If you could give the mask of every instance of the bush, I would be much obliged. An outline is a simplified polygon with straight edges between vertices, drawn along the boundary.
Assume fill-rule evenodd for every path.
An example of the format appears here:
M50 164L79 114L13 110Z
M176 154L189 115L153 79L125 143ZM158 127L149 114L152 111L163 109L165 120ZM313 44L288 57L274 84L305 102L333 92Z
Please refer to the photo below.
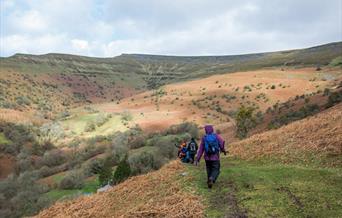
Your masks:
M131 169L129 164L127 160L127 154L124 159L120 161L120 162L113 176L113 184L117 184L125 180L129 177L131 173Z
M164 133L164 135L170 135L168 134L174 135L188 133L192 136L191 137L197 138L199 137L199 133L198 126L194 123L189 122L185 122L180 124L170 126Z
M102 113L100 114L96 117L95 122L96 126L100 127L101 126L105 124L112 116L109 114L104 114Z
M130 149L135 149L145 146L145 142L146 138L144 135L136 135L138 136L131 137L128 142L128 145Z
M334 67L338 66L342 66L342 56L339 56L331 60L331 63L330 61L329 65Z
M91 165L91 169L93 173L98 175L99 182L101 186L103 186L109 183L112 178L112 160L109 158L104 159L106 160L96 160L92 161Z
M64 137L65 135L64 130L59 122L52 122L51 123L47 123L43 125L39 128L39 135L38 140L42 143L49 142L53 142L58 140Z
M56 171L51 168L47 166L44 166L40 168L39 171L39 176L42 178L52 175L57 172L54 172Z
M237 127L236 131L236 135L241 139L246 137L250 129L253 129L251 128L255 127L256 121L253 114L254 109L250 107L246 107L242 106L243 107L240 107L236 115L236 127Z
M68 173L61 181L59 185L59 188L62 189L81 189L84 185L84 176L82 172L78 170L74 170L74 171Z
M10 141L5 146L1 148L4 152L14 154L12 155L18 154L23 146L23 145L28 144L32 144L36 143L35 139L35 135L36 131L32 126L20 125L9 123L4 122L0 122L0 133L1 133L5 136L6 140L6 141Z
M31 103L31 101L25 96L19 96L15 98L16 103L19 105L23 106L25 105L29 106Z
M128 136L127 132L125 133L120 132L116 132L112 137L112 147L111 145L112 151L112 155L114 163L117 164L128 154L128 149L129 151L128 144Z
M95 130L96 128L96 126L94 122L92 121L90 121L86 123L84 130L86 132L91 132Z
M135 175L150 172L148 171L159 169L162 164L162 157L157 154L158 153L153 153L144 151L144 152L131 155L128 159L129 164L133 175Z
M342 66L342 56L339 56L335 58L330 62L330 66Z
M121 119L122 121L126 121L127 122L132 120L133 118L132 114L128 111L124 111L121 115Z
M37 173L31 172L26 172L19 175L20 176L11 175L4 180L0 181L0 217L17 217L30 216L34 215L49 204L49 202L47 198L42 195L47 191L47 187L36 182L38 178Z
M147 141L147 145L159 147L159 153L161 157L164 157L168 159L172 159L176 157L177 155L177 149L174 145L174 144L178 144L185 140L189 140L192 136L190 134L187 133L180 135L173 135L159 136L157 135Z
M62 151L58 149L53 149L55 150L48 151L44 153L43 158L43 164L48 166L51 167L63 164L66 160L66 156L63 151Z
M332 107L333 106L341 102L342 102L342 91L338 91L340 92L334 92L329 95L327 105L326 103L326 108Z

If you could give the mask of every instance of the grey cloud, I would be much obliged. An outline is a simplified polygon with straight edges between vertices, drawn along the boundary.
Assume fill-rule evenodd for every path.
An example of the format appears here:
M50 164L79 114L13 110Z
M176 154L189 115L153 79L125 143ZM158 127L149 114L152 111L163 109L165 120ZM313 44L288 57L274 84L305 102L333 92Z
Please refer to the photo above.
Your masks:
M304 47L342 40L342 0L323 1L317 0L274 0L270 1L262 0L215 0L144 0L107 1L97 0L33 0L29 1L17 0L12 7L1 7L1 55L10 55L16 52L27 52L34 53L59 51L86 55L107 56L117 55L123 52L128 53L146 53L184 55L199 55L232 54L268 51ZM31 17L32 22L28 23L28 13L33 11L35 16L44 21L38 25L30 25L36 21ZM32 46L25 39L37 42L44 38L44 48L37 48L38 45ZM70 45L76 41L83 41L89 46L78 48ZM16 45L19 38L22 49ZM2 0L2 6L9 1Z

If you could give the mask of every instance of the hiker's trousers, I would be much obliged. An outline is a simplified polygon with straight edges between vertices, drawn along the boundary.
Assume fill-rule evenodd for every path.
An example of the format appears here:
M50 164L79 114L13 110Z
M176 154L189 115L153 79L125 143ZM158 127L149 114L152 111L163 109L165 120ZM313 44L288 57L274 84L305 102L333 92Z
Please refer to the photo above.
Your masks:
M208 181L209 179L210 178L215 182L217 179L219 175L220 171L220 160L206 160L205 163L206 161L206 166Z

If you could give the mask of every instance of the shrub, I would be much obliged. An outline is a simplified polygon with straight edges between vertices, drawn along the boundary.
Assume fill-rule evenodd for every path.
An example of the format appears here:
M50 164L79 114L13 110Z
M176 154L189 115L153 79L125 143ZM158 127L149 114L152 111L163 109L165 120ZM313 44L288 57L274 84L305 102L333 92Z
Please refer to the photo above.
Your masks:
M325 87L323 94L323 96L329 96L330 94L330 89L326 88Z
M145 146L145 141L146 139L144 135L136 135L138 136L131 137L128 142L128 145L130 149L135 149Z
M112 178L112 160L109 158L104 159L106 160L96 160L92 161L91 166L92 173L97 174L98 176L99 182L101 186L103 186L109 183Z
M100 127L101 126L105 124L111 117L111 114L104 114L102 113L100 114L96 117L95 122L96 126Z
M332 66L342 66L342 56L339 56L335 58L330 62L331 67Z
M40 168L39 171L39 176L42 178L52 175L55 173L55 172L56 171L51 168L47 166L44 166Z
M86 123L84 130L86 132L91 132L95 130L96 128L96 126L94 122L92 121L90 121Z
M75 171L70 172L60 181L59 188L62 189L80 189L83 187L84 183L84 176L82 172L78 170L73 170Z
M122 121L126 121L127 122L132 120L133 119L132 114L128 111L124 111L121 115L121 119Z
M128 160L133 176L134 175L145 173L150 172L148 171L159 169L164 161L162 161L163 157L156 152L153 152L155 153L143 151L145 152L135 154L129 157Z
M22 217L31 216L35 214L40 210L48 205L49 201L42 195L47 191L47 187L36 182L38 178L37 173L33 172L26 172L19 175L20 176L11 175L4 180L0 181L0 217Z
M198 126L194 123L189 122L185 122L177 125L173 125L168 128L164 133L164 135L168 135L170 134L174 135L188 133L193 137L196 138L200 137L199 136Z
M237 128L236 130L236 134L240 139L246 137L250 129L251 129L255 126L256 122L256 121L253 114L254 109L250 107L246 107L242 106L243 107L240 107L236 115L236 124Z
M342 91L338 91L340 92L334 92L329 95L327 104L326 105L327 108L334 106L334 105L339 103L342 102Z
M43 164L48 166L51 167L59 165L65 162L66 160L66 156L63 151L62 151L58 149L53 149L55 150L48 151L44 153L43 158Z
M177 155L177 149L174 145L174 144L178 144L183 141L185 140L189 140L191 137L192 136L188 133L184 133L186 134L178 135L173 135L159 136L155 136L150 140L148 142L149 145L158 147L161 156L166 158L171 159L175 158Z
M129 164L127 160L127 154L120 162L113 176L113 184L117 184L125 180L129 177L131 173L131 169Z
M41 143L52 142L56 141L60 139L65 136L64 130L59 122L51 122L51 123L47 123L43 125L39 128L39 137L37 138Z
M25 96L19 96L15 98L16 103L19 105L23 106L25 105L29 106L31 103L31 101Z
M127 132L125 133L120 132L116 132L112 137L112 147L111 145L112 151L112 155L115 164L118 164L128 153L129 148L128 147L128 136Z

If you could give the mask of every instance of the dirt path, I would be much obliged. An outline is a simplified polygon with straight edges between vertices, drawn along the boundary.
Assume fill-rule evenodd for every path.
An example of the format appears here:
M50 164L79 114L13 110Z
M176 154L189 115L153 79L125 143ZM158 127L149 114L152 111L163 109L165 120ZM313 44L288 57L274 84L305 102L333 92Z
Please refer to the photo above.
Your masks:
M210 199L210 204L214 206L216 205L217 208L223 212L225 218L247 218L247 211L239 206L238 204L238 200L236 195L237 191L237 188L232 179L221 176L221 177L218 178L218 181L212 191L214 194ZM221 164L221 167L226 168L230 167L230 163L225 162L224 164Z
M203 196L206 202L207 207L206 212L207 217L215 217L238 218L247 218L248 216L247 212L244 208L240 207L238 199L236 194L238 191L237 187L231 178L226 173L222 173L219 177L216 184L214 184L213 188L209 190L206 185L206 178L205 163L203 162L200 167L192 167L188 168L193 172L199 187L200 192ZM223 168L226 169L232 166L226 161L221 162L221 173Z

